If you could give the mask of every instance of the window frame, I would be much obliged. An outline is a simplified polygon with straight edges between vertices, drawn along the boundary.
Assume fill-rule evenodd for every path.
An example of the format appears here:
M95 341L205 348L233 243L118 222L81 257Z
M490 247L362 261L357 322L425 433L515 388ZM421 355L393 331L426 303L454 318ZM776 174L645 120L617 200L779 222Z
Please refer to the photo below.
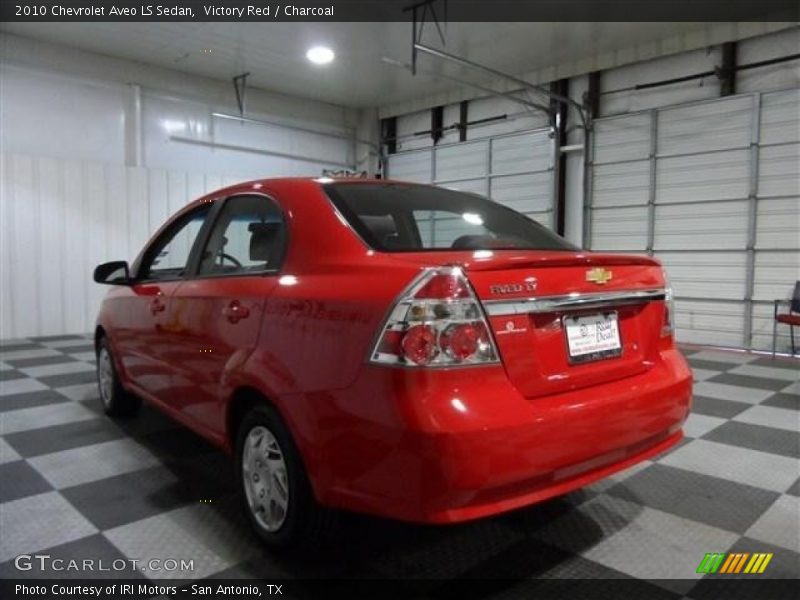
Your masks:
M167 224L163 232L154 239L146 246L141 254L141 258L135 266L134 282L137 284L142 283L162 283L180 281L190 278L195 262L196 256L199 252L199 242L205 239L211 224L216 221L216 217L221 205L219 198L203 203L191 209L174 216ZM143 267L153 260L152 254L165 238L175 236L178 230L187 225L193 215L205 209L207 212L204 221L193 241L182 274L174 277L143 277Z
M200 243L197 248L193 248L194 255L190 259L187 269L187 279L199 280L238 277L244 277L275 276L281 273L286 260L290 240L288 222L286 218L286 214L281 205L273 196L262 192L254 192L248 191L233 194L219 200L209 226L206 230L201 232L198 236ZM221 216L225 207L232 200L239 198L248 198L257 197L269 201L280 215L284 227L283 246L280 262L275 268L266 268L241 272L217 273L201 273L202 255Z

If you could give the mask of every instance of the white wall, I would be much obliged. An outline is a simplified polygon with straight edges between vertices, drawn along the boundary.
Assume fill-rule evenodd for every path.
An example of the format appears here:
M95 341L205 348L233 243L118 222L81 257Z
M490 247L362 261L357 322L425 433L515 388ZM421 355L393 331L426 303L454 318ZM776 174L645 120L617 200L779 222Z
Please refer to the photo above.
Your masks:
M738 64L748 64L794 54L800 53L800 26L776 33L769 36L762 36L742 41L738 46ZM737 92L755 92L769 90L795 88L800 87L800 61L795 61L749 70L740 71L737 75Z
M108 288L92 283L91 276L94 266L107 260L133 259L154 230L171 214L193 199L213 190L236 182L240 178L203 173L126 166L94 161L0 153L0 253L3 257L0 272L0 329L2 339L92 331L100 300Z
M480 98L470 100L468 108L468 121L497 118L497 120L471 126L467 133L467 140L489 137L514 132L541 128L549 125L548 117L544 112L530 108L502 97ZM425 110L397 117L398 152L431 147L433 143L430 134L414 136L417 132L429 131L431 127L431 110ZM443 126L448 127L459 122L460 104L451 104L444 107ZM446 132L438 143L443 144L459 141L459 131L454 129ZM539 102L547 103L547 98L538 98Z
M601 75L601 84L600 115L605 116L630 112L696 100L714 98L720 95L720 80L714 75L679 83L640 90L629 90L636 85L661 81L714 70L714 66L721 63L721 47L717 47L669 56L605 71Z
M320 174L323 168L340 168L354 165L355 112L330 105L261 92L255 88L247 90L247 116L272 123L264 124L216 118L213 113L239 114L232 85L155 68L145 69L135 63L6 35L0 35L0 123L3 151L40 156L97 160L115 164L229 173L245 178ZM341 135L344 139L298 131L292 127Z
M206 192L241 180L280 176L317 176L326 168L336 169L355 165L357 112L339 107L250 89L247 93L248 116L272 122L268 125L214 118L211 112L237 113L233 85L9 35L0 35L0 244L0 339L90 331L103 288L90 282L94 265L112 259L132 259L152 232L181 206ZM295 128L343 135L346 140L299 130Z
M719 79L713 75L678 83L641 90L627 89L637 85L677 78L713 70L721 64L721 51L719 45L707 49L673 55L603 71L601 77L600 116L607 116L719 97L720 91ZM737 42L737 65L745 65L796 54L800 51L800 26ZM769 66L736 71L736 93L777 90L800 87L800 61L794 60Z

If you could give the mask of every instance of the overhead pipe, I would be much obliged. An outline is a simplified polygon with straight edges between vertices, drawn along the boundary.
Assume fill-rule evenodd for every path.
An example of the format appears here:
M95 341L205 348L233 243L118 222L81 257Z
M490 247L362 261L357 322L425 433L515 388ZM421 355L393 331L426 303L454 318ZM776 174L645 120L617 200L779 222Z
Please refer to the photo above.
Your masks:
M466 122L466 126L472 128L483 126L500 121L513 120L522 116L527 116L527 113L518 113L511 116L504 114ZM430 136L433 132L432 128L398 136L394 135L382 138L384 143L396 142ZM458 122L451 125L442 126L440 130L442 133L462 129L462 123Z
M600 95L607 95L656 88L713 76L719 76L719 69L714 69L683 76L641 84L600 92ZM800 59L800 54L792 54L782 57L774 58L747 64L734 66L734 72L747 70L764 67Z
M417 68L416 71L431 77L450 81L488 93L494 96L499 96L504 97L511 101L524 106L542 111L549 115L551 111L547 106L517 97L513 95L519 92L516 90L505 92L499 91L482 85L446 75L432 73L428 71L423 71ZM412 65L384 56L380 60L386 64L401 68L413 72Z
M276 157L329 166L335 166L350 169L354 168L355 164L344 163L334 160L328 160L293 154L262 149L246 146L213 142L195 139L180 136L170 135L169 140L175 142L206 147L210 148L237 151Z
M373 142L342 133L331 132L282 123L277 121L273 121L218 112L212 112L211 116L216 118L239 121L268 126L274 126L296 131L337 139L349 141L355 141L358 143L367 145L377 150L378 146Z
M582 105L575 101L558 93L554 93L543 87L480 64L419 43L414 43L415 50L464 66L482 71L497 77L505 79L525 88L529 88L547 96L559 102L575 107L579 113L584 128L586 128L587 124Z

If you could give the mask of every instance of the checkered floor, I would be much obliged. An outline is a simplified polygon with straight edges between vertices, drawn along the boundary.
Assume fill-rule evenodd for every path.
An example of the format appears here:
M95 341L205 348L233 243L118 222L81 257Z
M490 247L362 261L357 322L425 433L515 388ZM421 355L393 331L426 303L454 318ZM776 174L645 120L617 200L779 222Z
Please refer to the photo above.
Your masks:
M800 361L710 350L685 349L696 376L694 409L685 429L687 439L673 451L575 494L509 515L453 527L421 527L348 514L331 551L309 560L277 558L262 548L246 524L235 494L230 459L145 405L137 419L113 421L101 413L94 380L94 355L90 340L79 335L4 342L0 352L0 578L27 576L13 568L14 556L45 551L53 557L73 559L161 558L194 559L194 571L181 577L315 577L426 578L501 577L524 580L536 578L636 578L642 586L641 597L708 598L695 570L706 552L774 552L774 557L763 577L794 578L800 577L800 423ZM163 578L170 573L143 571L137 577Z

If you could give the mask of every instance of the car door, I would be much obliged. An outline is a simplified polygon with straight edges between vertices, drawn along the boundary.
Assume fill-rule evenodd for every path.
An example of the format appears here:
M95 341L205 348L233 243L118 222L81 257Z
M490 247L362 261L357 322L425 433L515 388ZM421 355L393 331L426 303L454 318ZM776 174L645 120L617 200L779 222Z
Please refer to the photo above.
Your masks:
M186 275L192 253L212 207L211 203L206 203L180 214L157 236L143 252L139 264L135 266L134 282L125 303L125 315L115 333L115 345L121 361L130 381L142 392L165 402L169 396L172 383L172 366L171 337L174 332L174 316L171 298Z
M222 434L224 421L223 406L229 374L241 366L257 344L266 299L276 284L286 245L286 226L281 210L275 201L264 195L247 194L234 196L226 199L204 241L191 277L179 285L172 296L175 329L172 337L176 368L174 384L176 408L191 422L211 436Z

